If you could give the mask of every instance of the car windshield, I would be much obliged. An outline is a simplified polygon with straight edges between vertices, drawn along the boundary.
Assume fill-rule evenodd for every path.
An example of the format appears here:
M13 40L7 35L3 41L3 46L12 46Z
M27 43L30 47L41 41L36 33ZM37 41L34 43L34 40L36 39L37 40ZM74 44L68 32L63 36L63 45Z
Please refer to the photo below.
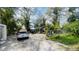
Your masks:
M27 35L27 32L19 32L19 34L26 33Z

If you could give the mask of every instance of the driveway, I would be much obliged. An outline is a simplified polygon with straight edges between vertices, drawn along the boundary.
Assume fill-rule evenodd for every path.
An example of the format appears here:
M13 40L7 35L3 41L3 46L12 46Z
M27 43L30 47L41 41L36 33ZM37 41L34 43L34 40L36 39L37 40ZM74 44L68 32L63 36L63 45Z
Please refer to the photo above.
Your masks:
M17 41L16 36L9 36L7 42L4 44L0 46L0 51L64 51L68 50L68 46L65 45L54 41L48 40L46 40L46 38L45 34L30 34L29 36L30 38L26 40L22 41Z

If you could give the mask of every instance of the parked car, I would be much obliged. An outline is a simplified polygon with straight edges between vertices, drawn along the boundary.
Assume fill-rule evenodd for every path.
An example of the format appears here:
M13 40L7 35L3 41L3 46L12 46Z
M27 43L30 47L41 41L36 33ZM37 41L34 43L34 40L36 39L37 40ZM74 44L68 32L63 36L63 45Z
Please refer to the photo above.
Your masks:
M35 28L30 28L30 31L31 33L35 33L36 28L35 30Z
M22 40L28 39L29 37L29 33L26 31L19 31L17 34L17 40L21 41Z

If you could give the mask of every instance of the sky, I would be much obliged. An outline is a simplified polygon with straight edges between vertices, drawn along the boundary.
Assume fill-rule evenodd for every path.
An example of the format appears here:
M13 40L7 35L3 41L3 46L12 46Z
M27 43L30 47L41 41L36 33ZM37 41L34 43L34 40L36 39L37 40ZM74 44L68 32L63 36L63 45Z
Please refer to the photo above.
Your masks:
M38 7L34 8L34 11L32 11L36 14L34 16L33 14L30 18L32 19L29 21L33 22L38 19L38 17L43 15L47 12L47 8L45 7Z
M44 14L47 10L47 8L45 7L39 7L35 8L35 11L34 11L36 15L39 15L40 16Z

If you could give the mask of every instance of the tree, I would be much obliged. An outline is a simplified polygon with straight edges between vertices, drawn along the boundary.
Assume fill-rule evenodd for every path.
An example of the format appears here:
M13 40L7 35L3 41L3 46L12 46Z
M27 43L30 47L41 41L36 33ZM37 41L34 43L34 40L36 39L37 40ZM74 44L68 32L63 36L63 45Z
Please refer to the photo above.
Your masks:
M14 9L14 8L7 7L5 8L0 8L0 17L1 23L6 25L7 27L8 32L7 30L8 34L8 35L13 34L16 30L17 26L16 25L15 20L13 16L15 14Z
M46 29L47 27L49 28L49 27L52 27L52 29L51 29L54 33L57 33L59 28L60 28L59 17L60 15L61 8L57 7L49 8L47 14L51 18L53 19L50 22L52 22L52 24L50 24L50 26L49 26L49 24L46 24ZM48 32L51 31L48 29L48 31L45 32ZM52 25L52 26L51 26ZM49 27L48 26L49 26Z
M69 18L68 17L68 22L74 22L77 18L75 12L74 12L76 8L75 7L71 7L70 6L69 11L71 14Z
M54 29L53 28L54 32L55 34L60 27L60 23L59 22L60 20L59 19L61 8L57 7L55 7L53 12L55 16L53 20L53 27Z
M42 18L42 20L40 26L40 30L41 34L43 32L45 32L45 23L46 19Z
M29 8L23 7L22 10L22 14L21 15L23 19L22 19L24 23L23 26L24 24L28 32L30 30L29 23L30 25L29 19L30 21L31 9Z

